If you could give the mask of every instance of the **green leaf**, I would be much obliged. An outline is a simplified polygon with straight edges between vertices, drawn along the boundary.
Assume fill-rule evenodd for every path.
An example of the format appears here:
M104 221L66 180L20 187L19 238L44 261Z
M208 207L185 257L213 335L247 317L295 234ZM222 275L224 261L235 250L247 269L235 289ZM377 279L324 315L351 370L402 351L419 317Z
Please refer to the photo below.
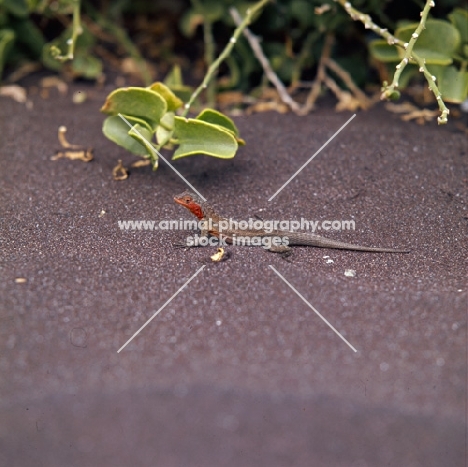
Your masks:
M130 128L127 123L118 116L112 116L106 118L103 124L103 132L106 137L115 143L132 153L138 155L148 155L148 151L146 145L142 144L129 135ZM152 131L148 124L143 120L126 115L125 118L133 125L137 125L138 131L149 141L151 141L152 135Z
M238 146L237 142L233 134L229 131L217 125L194 119L186 119L182 117L175 117L175 130L174 134L178 141L179 147L174 154L173 160L195 154L204 154L220 158L227 159L233 158L237 150Z
M156 138L159 145L162 146L166 145L169 141L174 131L174 119L175 115L174 112L168 112L162 117L159 125L156 130Z
M140 124L135 124L129 132L128 134L138 142L146 148L146 153L145 157L149 158L152 162L154 171L158 168L158 155L153 144L150 141L144 134L145 128L139 125Z
M139 117L150 123L152 128L156 128L161 118L167 112L167 105L165 100L157 93L149 89L132 87L118 89L109 94L101 110L104 114L115 115L119 113L135 117Z
M179 65L175 65L165 78L164 83L182 102L188 102L193 92L192 88L183 84L181 69Z
M0 79L2 74L4 65L5 64L10 50L14 42L15 34L13 30L8 29L0 30Z
M213 109L204 109L195 119L200 120L210 123L221 126L230 131L235 135L239 135L239 131L234 123L230 118L219 112Z
M460 44L460 34L456 28L449 22L441 20L430 19L426 21L426 28L422 31L415 44L413 49L420 57L425 59L427 64L449 65L453 62L452 58ZM415 23L396 30L395 36L404 42L409 44L410 38L419 24ZM401 49L397 49L402 58L405 52Z
M87 54L79 53L75 55L72 64L72 68L74 73L79 76L89 79L94 79L98 77L102 74L102 62L97 58Z
M235 137L238 144L245 145L245 141L239 137L239 132L236 126L232 120L228 117L221 113L213 109L205 109L195 118L198 120L204 121L212 124L217 125L231 132Z
M156 82L151 85L147 88L157 93L162 96L165 100L167 105L167 112L173 112L181 107L183 104L182 100L177 97L166 85L160 82Z
M171 86L170 88L173 93L183 102L188 102L194 90L191 87L187 86Z
M435 75L437 85L442 95L444 102L461 103L467 98L468 92L468 72L459 70L453 66L448 67L444 66L429 65L427 67L431 74Z
M377 39L370 42L369 47L371 55L378 60L382 62L396 62L401 61L396 47L388 44L386 40L381 39Z
M455 8L453 12L448 15L449 18L452 24L456 27L460 34L462 43L468 43L468 11L459 8Z
M173 67L166 77L164 81L165 85L171 88L174 86L181 86L184 84L183 82L181 70L180 65L177 64L173 66Z

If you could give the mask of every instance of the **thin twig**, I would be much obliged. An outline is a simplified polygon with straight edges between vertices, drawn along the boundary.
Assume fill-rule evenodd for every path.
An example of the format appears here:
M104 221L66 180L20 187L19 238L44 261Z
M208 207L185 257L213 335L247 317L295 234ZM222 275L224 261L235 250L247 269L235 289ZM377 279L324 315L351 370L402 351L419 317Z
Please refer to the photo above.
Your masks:
M207 68L209 68L215 59L215 44L213 34L213 24L208 15L203 13L203 24L204 46L204 57ZM207 84L206 95L207 106L212 107L215 105L216 97L216 80L212 80ZM203 11L203 5L200 0L191 0L195 8L199 11Z
M286 88L273 70L261 47L259 39L247 28L242 32L249 43L254 54L261 64L266 77L275 87L282 102L298 115L307 115L313 108L317 99L320 95L321 85L324 84L335 94L340 102L345 102L344 96L346 94L341 90L333 79L326 74L326 66L330 57L332 48L334 41L334 37L331 33L326 35L320 59L316 77L304 105L297 103L289 94ZM360 103L363 108L368 104L367 98L352 81L351 77L334 62L330 66L343 80L356 95L356 101ZM243 21L238 12L235 8L231 8L230 13L235 23L238 25Z
M62 56L60 49L56 46L52 46L50 51L52 55L57 61L63 62L74 59L74 50L78 36L82 34L83 30L81 25L80 14L80 0L73 0L73 9L72 32L72 37L67 40L68 50L66 54Z
M269 0L261 0L252 7L248 9L245 17L241 24L236 28L231 38L218 58L210 65L204 78L201 84L194 92L187 103L185 104L182 116L185 117L188 113L192 104L203 90L206 89L208 84L216 73L220 65L230 53L242 32L250 23L253 16L267 4Z
M243 34L246 38L255 55L261 64L268 79L276 88L282 102L289 106L293 111L298 112L300 111L300 105L294 101L288 93L286 88L271 67L271 66L261 47L259 40L248 28L244 28ZM242 24L242 19L236 8L232 7L229 11L236 25L239 26Z
M365 109L370 107L371 103L370 99L366 95L354 82L350 74L345 70L336 62L332 59L328 58L325 63L328 68L338 75L351 92L352 92L357 100L362 104L361 107Z
M204 33L205 53L205 61L208 67L213 63L215 55L215 51L213 33L212 29L213 27L213 23L204 17L203 29ZM213 80L208 83L207 88L207 102L208 106L212 107L215 105L217 88L216 90L216 82L217 81Z
M353 20L360 21L363 23L366 29L370 29L382 37L387 40L388 44L397 46L406 50L405 57L397 67L392 85L385 85L382 90L381 99L387 99L391 97L396 93L395 89L398 85L398 78L403 68L411 58L419 65L419 71L423 73L428 82L429 88L435 95L441 114L437 119L439 124L443 124L447 123L449 111L442 100L442 96L435 82L435 77L430 74L425 63L425 59L418 56L412 49L420 33L424 27L429 9L435 6L434 0L426 0L426 4L421 14L421 21L410 42L411 43L404 43L391 34L385 29L381 28L374 23L369 15L360 12L354 8L348 0L333 0L340 3Z
M336 107L336 111L349 110L355 111L354 110L362 106L361 102L354 96L348 91L344 90L337 84L335 80L328 75L325 75L324 79L324 83L326 87L334 93L338 101Z
M307 114L311 110L312 110L318 97L319 97L321 89L321 85L325 80L326 77L325 68L326 61L330 58L331 52L332 47L334 42L334 36L331 34L327 34L324 43L318 67L316 76L304 106L301 113L303 115Z
M396 66L396 70L394 74L393 80L390 86L389 85L385 91L385 95L390 95L398 86L400 76L406 66L413 57L412 56L413 48L418 38L422 31L425 27L425 24L430 8L435 5L433 0L426 0L426 4L421 14L421 18L420 22L418 26L412 35L409 43L404 43L403 47L405 50L404 56L401 62Z

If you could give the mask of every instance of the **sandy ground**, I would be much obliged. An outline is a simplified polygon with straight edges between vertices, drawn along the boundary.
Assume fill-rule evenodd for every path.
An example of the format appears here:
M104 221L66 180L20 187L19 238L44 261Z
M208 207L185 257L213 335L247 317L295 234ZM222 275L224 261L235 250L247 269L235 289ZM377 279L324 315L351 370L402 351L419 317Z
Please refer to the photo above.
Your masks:
M179 249L172 246L187 234L175 231L120 231L118 220L190 219L190 214L171 200L186 184L163 163L155 174L149 168L133 169L127 181L115 182L110 173L119 157L128 165L134 158L101 135L102 115L98 112L107 92L91 90L89 100L79 106L54 92L47 101L34 96L32 110L7 98L0 98L0 244L0 466L327 466L348 467L401 466L464 466L466 461L467 342L466 247L468 150L465 136L449 127L405 123L378 107L355 118L271 203L267 200L352 115L323 108L305 118L267 113L235 119L246 144L230 162L198 155L175 163L176 168L224 215L244 220L255 215L268 219L355 220L356 230L319 232L327 237L370 246L412 247L411 254L379 254L301 247L287 260L259 248L229 248L230 259L216 264L209 260L216 248ZM90 163L50 159L58 145L56 132L60 125L66 125L70 142L93 145L96 159ZM116 351L204 264L198 276L120 353ZM271 264L357 351L343 340L276 275ZM345 276L345 270L355 270L355 277Z

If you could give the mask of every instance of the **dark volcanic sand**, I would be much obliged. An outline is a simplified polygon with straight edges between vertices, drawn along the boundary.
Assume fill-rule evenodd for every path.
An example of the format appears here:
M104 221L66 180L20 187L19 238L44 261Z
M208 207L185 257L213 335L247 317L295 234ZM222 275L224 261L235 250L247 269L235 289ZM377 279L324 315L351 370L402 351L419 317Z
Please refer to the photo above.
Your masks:
M185 238L182 232L122 232L116 221L191 218L172 198L186 186L163 162L155 174L149 168L133 169L128 181L114 182L110 173L119 157L128 165L134 158L105 138L101 131L103 116L98 112L107 92L90 90L90 99L82 105L71 104L71 92L45 100L35 97L32 111L10 99L0 98L1 171L0 344L0 466L358 466L464 466L466 458L467 298L466 294L467 148L465 136L449 127L404 123L381 107L359 114L271 203L266 200L351 116L323 108L305 118L267 113L235 119L246 144L232 161L196 156L174 163L178 170L225 215L240 219L256 214L266 219L307 217L316 220L355 219L357 230L321 233L332 238L365 245L414 248L410 254L376 254L313 248L296 248L289 262L259 248L229 248L231 256L226 262L212 263L209 258L216 248L176 249L171 244ZM90 163L49 159L57 147L58 126L66 125L70 142L95 146L95 160ZM205 269L119 354L117 350L205 263ZM267 265L272 265L357 349L354 353ZM356 270L356 277L344 276L347 269Z

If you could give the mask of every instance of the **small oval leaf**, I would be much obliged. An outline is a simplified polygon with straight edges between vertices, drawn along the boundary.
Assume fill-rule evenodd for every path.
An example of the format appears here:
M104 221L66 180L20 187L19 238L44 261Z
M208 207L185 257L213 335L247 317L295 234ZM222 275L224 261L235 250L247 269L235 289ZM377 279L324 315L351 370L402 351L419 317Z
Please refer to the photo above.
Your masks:
M452 24L456 27L459 32L461 36L461 40L462 44L468 42L468 11L464 10L460 8L455 8L452 13L447 15L449 18Z
M102 64L101 60L88 54L82 53L76 53L72 63L72 70L77 76L81 76L88 79L95 79L102 74Z
M167 105L165 100L157 93L149 89L133 87L117 89L107 96L106 100L100 111L110 115L116 115L119 113L132 116L139 117L149 122L154 129L158 125L161 118L167 111Z
M156 151L154 146L144 133L145 133L145 128L136 123L129 132L129 136L133 138L146 148L146 156L151 162L154 170L158 169L158 154Z
M167 112L161 119L160 123L156 130L156 139L160 147L166 145L169 141L174 131L174 122L175 114L172 112Z
M227 159L233 158L237 150L238 145L233 133L217 125L195 119L186 119L182 117L175 117L175 130L174 134L178 141L179 147L176 151L172 159L174 160L194 154L204 154L220 158Z
M468 92L468 72L459 70L453 66L443 66L429 65L428 69L433 75L437 77L437 83L444 102L461 103L467 98Z
M452 58L460 43L460 34L456 28L449 22L441 20L430 19L426 21L426 26L417 39L413 49L421 58L425 59L427 64L449 65L453 62ZM418 25L418 23L410 24L398 29L395 34L396 37L406 43L410 43L411 37ZM399 49L399 53L401 58L406 51Z
M147 88L161 95L166 102L167 106L167 112L173 112L181 107L183 104L182 100L177 97L166 85L160 82L156 82L151 85Z
M389 45L387 41L382 39L377 39L371 41L369 45L370 52L373 57L382 62L396 62L401 61L397 50L395 46Z
M221 126L230 131L236 136L238 136L239 132L236 126L232 120L228 117L221 113L213 109L204 109L195 119L200 120L210 123Z
M103 132L106 137L115 143L136 155L148 155L148 149L137 141L129 135L130 128L125 121L124 121L118 116L113 116L106 118L103 124ZM125 116L130 123L138 125L139 131L142 135L150 141L153 133L147 123L139 119L134 118L130 116Z

